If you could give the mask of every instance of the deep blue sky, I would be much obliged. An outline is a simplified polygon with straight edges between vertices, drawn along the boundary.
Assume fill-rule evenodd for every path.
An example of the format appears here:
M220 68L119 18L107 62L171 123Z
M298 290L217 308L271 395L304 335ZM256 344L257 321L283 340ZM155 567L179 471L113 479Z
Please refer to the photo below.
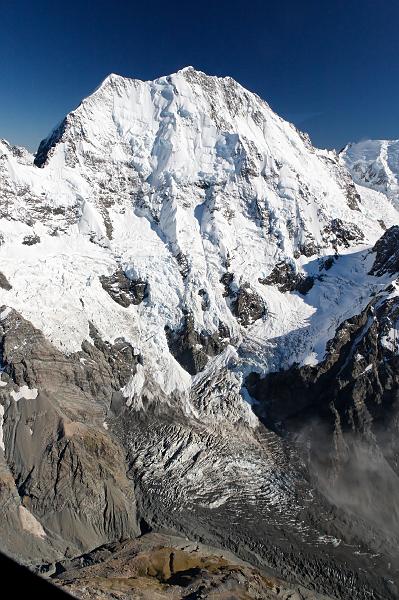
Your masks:
M191 65L210 74L229 75L267 100L274 110L308 132L316 145L339 148L348 141L369 137L399 138L399 0L282 0L278 2L247 0L181 2L114 0L0 0L0 137L35 150L39 142L66 113L71 110L111 72L131 77L149 79L174 72L186 65Z

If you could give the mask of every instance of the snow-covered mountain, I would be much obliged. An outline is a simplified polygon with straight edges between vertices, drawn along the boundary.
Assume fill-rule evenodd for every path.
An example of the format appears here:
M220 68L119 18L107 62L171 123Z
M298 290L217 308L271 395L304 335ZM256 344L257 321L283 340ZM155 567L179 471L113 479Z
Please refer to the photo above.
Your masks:
M13 306L45 333L49 340L65 352L77 351L89 334L89 321L97 328L102 338L111 341L123 335L153 364L162 365L157 378L166 391L190 386L190 379L170 355L165 326L174 331L181 327L186 312L193 316L194 330L215 335L223 327L223 340L234 339L244 352L261 355L261 369L265 368L270 341L306 326L308 342L298 345L296 338L285 362L321 360L325 343L330 336L329 323L311 317L320 301L317 283L309 302L298 294L287 294L263 283L277 264L284 263L292 276L318 277L322 271L322 257L370 247L384 231L377 218L389 226L397 222L397 213L383 197L365 195L363 200L334 153L313 149L307 137L276 115L267 104L229 78L219 79L188 69L152 82L142 82L111 75L41 144L33 165L25 154L2 145L3 237L3 272L13 283L13 289L3 293L2 301ZM118 306L103 287L99 277L111 277L120 270L130 279L146 282L146 297L140 305ZM333 270L326 275L334 291L324 309L335 323L350 315L337 300L341 292ZM238 314L237 297L247 289L259 305L259 319L243 324ZM347 285L360 286L358 262L351 260ZM275 351L271 359L276 369L283 360ZM32 273L26 288L27 272Z
M308 424L325 418L329 432L332 482L343 469L349 406L334 404L339 391L359 377L384 379L378 370L383 354L396 352L396 317L390 316L396 301L396 261L387 259L396 249L398 214L390 186L358 176L354 182L345 165L358 174L361 150L349 145L343 155L314 148L307 136L275 114L265 102L229 78L210 77L190 67L148 83L111 75L41 143L35 156L0 141L0 292L3 374L0 383L0 475L4 480L7 532L3 548L31 562L50 562L90 550L106 542L137 535L141 526L164 527L232 549L254 564L270 567L305 585L320 577L317 591L345 598L366 598L370 590L394 598L385 574L399 531L385 542L366 514L336 499L318 469L283 431L304 440ZM372 309L381 315L373 343L380 353L368 364L365 350L346 380L342 375L355 361L355 346L369 333L365 324ZM350 408L355 435L375 435L374 430L358 426L354 414L365 412L372 384L354 395L357 405ZM325 374L335 395L313 410L318 382ZM370 570L370 559L375 573L374 583L363 573ZM382 403L385 396L374 389L373 401ZM348 529L348 511L358 522ZM319 547L325 549L325 562L319 560ZM278 396L278 410L267 402ZM381 558L370 558L382 545ZM11 541L19 527L20 542ZM274 377L283 372L277 390Z
M352 174L354 181L359 184L381 192L387 195L394 203L397 208L399 201L399 140L367 140L356 143L349 144L342 150L341 155L344 163Z

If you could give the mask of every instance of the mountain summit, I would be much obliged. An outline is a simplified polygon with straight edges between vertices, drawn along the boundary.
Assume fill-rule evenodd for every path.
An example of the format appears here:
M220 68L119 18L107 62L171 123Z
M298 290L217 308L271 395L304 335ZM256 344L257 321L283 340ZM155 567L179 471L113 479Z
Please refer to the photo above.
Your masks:
M8 215L19 215L20 229L9 234L30 262L50 244L52 259L35 284L34 302L15 288L19 309L61 349L75 352L89 336L89 321L96 327L104 340L126 335L134 345L149 344L148 358L163 366L159 375L167 387L189 385L189 380L172 358L164 327L177 331L187 314L192 315L194 330L213 336L223 329L223 339L236 339L253 344L252 327L260 344L259 353L264 364L271 339L286 335L308 320L313 309L298 296L286 298L264 283L278 263L297 280L319 275L318 259L349 247L368 248L385 231L378 221L378 211L386 226L396 223L396 212L385 198L366 195L362 200L351 179L334 153L314 149L307 137L275 114L266 103L230 78L219 79L188 68L149 83L111 75L40 144L34 166L26 164L5 147L2 184ZM146 281L146 302L139 308L130 308L131 316L117 307L103 288L99 276L113 278L120 269L130 280ZM294 357L289 349L288 361L318 360L323 356L327 333L316 319L314 333ZM54 290L61 269L55 255L73 276L68 302L63 306L59 299L63 286L49 295L50 281ZM254 299L260 319L240 314L244 292ZM332 317L336 322L349 315L332 298ZM42 241L35 249L22 243L26 236ZM83 263L73 247L87 247ZM138 344L138 332L144 325L148 335ZM107 304L115 315L110 320L104 316ZM87 285L88 267L94 276ZM282 358L272 357L276 368ZM281 308L288 318L280 319Z
M267 103L232 79L212 77L188 67L175 74L147 82L111 75L43 140L35 156L0 141L0 321L2 373L0 387L0 490L8 530L1 543L7 552L43 568L118 540L137 537L142 531L167 529L235 552L239 557L314 590L338 598L395 598L396 564L399 519L389 500L384 504L370 481L377 476L387 499L399 490L397 471L390 458L397 450L395 399L399 387L396 365L398 214L391 187L371 176L366 183L353 145L341 155L312 147L309 137L275 114ZM362 503L354 483L358 482L368 500ZM361 175L353 180L345 165Z

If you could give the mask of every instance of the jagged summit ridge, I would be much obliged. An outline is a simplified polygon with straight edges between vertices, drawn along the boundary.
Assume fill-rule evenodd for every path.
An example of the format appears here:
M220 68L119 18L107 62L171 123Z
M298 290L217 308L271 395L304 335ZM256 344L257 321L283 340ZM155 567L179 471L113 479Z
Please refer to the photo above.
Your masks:
M120 128L119 134L127 139L129 132L121 126L121 116L118 108L130 115L130 120L134 122L141 118L150 123L152 120L161 121L173 114L176 120L195 118L195 112L185 108L184 103L197 102L202 95L208 102L212 99L211 106L199 106L199 112L208 113L229 101L228 97L223 96L231 95L230 103L234 103L234 95L252 99L266 106L266 104L254 95L249 93L230 77L221 78L210 76L191 67L187 67L171 75L161 77L153 81L143 81L127 78L113 74L109 75L91 95L84 99L78 107L68 115L62 126L69 124L71 128L82 119L86 120L95 117L104 117L104 114L93 114L93 109L100 104L105 112L111 101L113 108L113 115ZM54 138L53 133L41 143L42 149ZM54 131L57 138L62 136L62 127L58 126ZM128 101L118 106L117 97ZM43 164L44 158L37 159L39 165ZM216 111L213 118L217 117ZM180 98L174 97L180 94ZM151 104L155 105L152 110Z
M143 81L132 78L125 77L115 73L110 73L90 95L81 101L78 107L69 114L69 117L79 112L86 103L91 103L94 98L100 102L108 94L112 95L121 93L122 89L131 86L141 86L154 87L154 84L168 82L176 78L183 77L195 77L199 80L208 81L223 79L213 76L208 76L201 71L197 71L193 66L188 66L170 75L160 77L153 81ZM63 128L69 121L67 116L40 144L42 150L38 151L37 165L42 167L47 156L42 156L42 151L48 146L52 146L52 142L55 138L59 139L62 135ZM240 85L230 77L222 78L238 86Z

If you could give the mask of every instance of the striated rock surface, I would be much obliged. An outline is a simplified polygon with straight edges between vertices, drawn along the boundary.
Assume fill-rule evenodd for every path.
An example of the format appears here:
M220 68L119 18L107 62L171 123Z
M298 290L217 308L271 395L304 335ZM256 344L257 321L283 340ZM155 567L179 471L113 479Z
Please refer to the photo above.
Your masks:
M64 554L71 555L96 546L110 539L134 535L140 531L136 518L134 492L127 478L123 448L104 430L105 415L114 395L129 377L134 367L134 361L125 346L86 345L78 355L65 356L51 345L41 333L14 311L10 311L2 320L0 328L1 338L0 346L3 369L0 391L2 411L2 473L0 490L3 510L2 549L9 554L26 562L37 560L51 560Z

